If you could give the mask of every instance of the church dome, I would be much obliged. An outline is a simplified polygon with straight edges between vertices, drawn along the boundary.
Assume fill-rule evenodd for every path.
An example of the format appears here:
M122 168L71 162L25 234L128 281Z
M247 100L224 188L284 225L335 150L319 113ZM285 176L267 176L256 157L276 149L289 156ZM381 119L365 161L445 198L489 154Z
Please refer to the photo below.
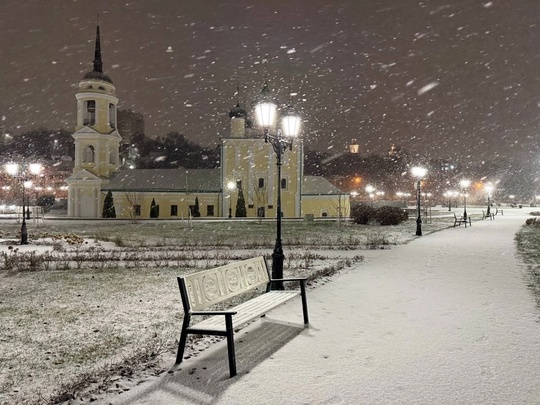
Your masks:
M100 80L108 82L112 84L113 84L112 79L107 75L102 72L101 72L94 70L85 74L84 78L82 79L89 79Z

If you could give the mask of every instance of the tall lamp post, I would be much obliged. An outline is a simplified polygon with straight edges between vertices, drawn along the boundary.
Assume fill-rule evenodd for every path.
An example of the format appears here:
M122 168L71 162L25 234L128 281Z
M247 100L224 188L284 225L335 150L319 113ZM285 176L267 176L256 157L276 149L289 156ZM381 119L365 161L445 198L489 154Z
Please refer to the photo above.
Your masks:
M466 209L467 199L467 193L466 191L469 186L470 186L471 182L471 181L466 179L462 179L460 182L460 185L462 189L464 198L464 207L463 218L466 219L467 219L467 213Z
M28 174L37 175L42 171L42 165L38 163L34 163L26 165L20 165L16 163L9 163L5 165L5 171L10 175L16 178L20 179L21 183L22 191L22 216L21 235L21 239L20 244L23 245L28 243L27 230L26 220L25 199L25 191L27 178Z
M484 187L485 192L486 190L487 196L487 209L486 214L489 218L491 214L490 206L491 208L491 194L494 189L493 185L489 184L486 184Z
M231 197L232 193L236 188L236 184L234 181L230 181L227 183L228 197L228 218L232 218L232 208Z
M421 180L425 177L427 173L427 169L419 166L411 167L411 173L413 177L417 179L416 187L417 197L417 205L416 236L422 236L422 231L421 226L422 222L421 215Z
M268 87L268 83L265 82L262 90L255 102L254 106L257 122L263 129L264 141L271 144L276 155L277 179L276 226L277 230L275 246L272 256L272 278L279 280L283 279L283 266L284 258L281 231L281 221L282 217L281 204L281 176L282 156L287 149L292 150L293 140L298 136L300 131L301 119L296 113L291 105L288 106L281 120L282 128L275 131L274 135L269 131L273 128L276 120L278 107ZM284 290L283 282L273 283L273 289Z

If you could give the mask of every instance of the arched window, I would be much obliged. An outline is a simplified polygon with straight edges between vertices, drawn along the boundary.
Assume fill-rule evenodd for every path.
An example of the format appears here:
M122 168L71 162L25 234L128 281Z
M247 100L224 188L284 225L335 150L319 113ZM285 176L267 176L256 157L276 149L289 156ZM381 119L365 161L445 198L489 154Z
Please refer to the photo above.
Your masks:
M94 161L94 147L91 145L89 145L85 147L83 157L83 163L93 163Z
M114 164L118 163L116 161L116 156L115 152L111 150L109 153L109 162L110 164Z
M103 86L99 86L98 89L99 90L103 90L104 92L105 88Z
M114 130L116 127L116 109L114 104L110 103L109 106L109 124Z
M93 125L95 124L96 114L96 104L95 100L87 100L85 101L84 112L84 117L83 124L86 125Z

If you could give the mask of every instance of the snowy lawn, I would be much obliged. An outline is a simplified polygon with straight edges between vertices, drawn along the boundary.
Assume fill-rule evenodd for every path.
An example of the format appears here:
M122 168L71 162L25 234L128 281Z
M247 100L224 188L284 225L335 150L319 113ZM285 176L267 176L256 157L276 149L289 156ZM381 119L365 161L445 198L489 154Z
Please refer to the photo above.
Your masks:
M113 382L121 375L128 375L144 367L160 374L164 369L151 362L158 353L175 350L182 317L176 277L181 274L271 252L275 241L275 224L271 222L242 221L198 222L149 221L133 224L128 222L51 220L37 228L29 226L29 246L16 246L20 224L3 220L0 238L0 314L2 326L0 330L0 404L57 403L88 392L89 388L99 391L123 390ZM362 250L386 248L414 238L415 223L411 220L399 226L388 227L347 225L339 227L333 221L283 222L286 275L300 275L312 277L313 282L344 267L362 261ZM450 218L439 218L423 225L423 231L427 233L453 226ZM194 355L201 348L197 342L191 344Z

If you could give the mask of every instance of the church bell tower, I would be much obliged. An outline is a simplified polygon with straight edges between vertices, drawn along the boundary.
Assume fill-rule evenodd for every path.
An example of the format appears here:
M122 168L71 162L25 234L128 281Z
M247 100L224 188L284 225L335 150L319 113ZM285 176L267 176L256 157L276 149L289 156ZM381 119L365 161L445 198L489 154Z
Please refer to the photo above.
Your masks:
M115 93L115 87L110 77L103 72L103 65L101 51L100 28L98 23L96 30L95 51L93 63L93 70L87 73L79 83L79 89L75 96L77 101L77 122L73 136L75 145L75 161L73 173L66 181L68 185L68 217L86 217L97 218L101 216L103 197L101 189L112 175L120 166L119 155L121 137L117 129L117 111L118 99Z

